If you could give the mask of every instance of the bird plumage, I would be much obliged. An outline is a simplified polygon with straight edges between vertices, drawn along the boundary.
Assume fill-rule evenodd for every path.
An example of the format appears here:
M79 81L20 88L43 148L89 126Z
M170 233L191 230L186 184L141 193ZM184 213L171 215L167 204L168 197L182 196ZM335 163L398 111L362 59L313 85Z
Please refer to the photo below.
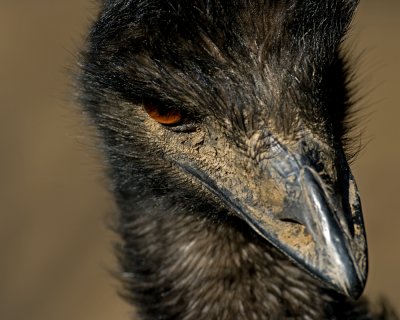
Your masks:
M88 44L82 58L81 97L85 109L99 130L109 165L114 194L120 209L118 230L122 239L120 257L125 294L137 308L142 319L386 319L390 319L389 313L375 316L365 302L355 302L345 295L359 296L366 281L366 246L357 191L347 164L345 151L348 140L348 117L351 105L346 63L340 49L358 1L347 0L323 1L234 0L230 1L200 0L192 1L106 0L89 36ZM176 124L163 125L149 117L147 105L163 116L172 110L180 116ZM319 218L329 219L327 225L337 241L328 240ZM324 208L314 209L313 200Z

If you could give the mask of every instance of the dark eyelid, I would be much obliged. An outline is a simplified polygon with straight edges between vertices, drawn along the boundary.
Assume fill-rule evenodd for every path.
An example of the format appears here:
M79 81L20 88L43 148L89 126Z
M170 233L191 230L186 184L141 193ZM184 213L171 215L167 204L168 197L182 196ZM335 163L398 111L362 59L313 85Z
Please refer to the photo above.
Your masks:
M165 126L167 127L173 131L178 132L192 132L196 131L198 127L197 123L193 122L189 123L184 123L176 125L169 126Z

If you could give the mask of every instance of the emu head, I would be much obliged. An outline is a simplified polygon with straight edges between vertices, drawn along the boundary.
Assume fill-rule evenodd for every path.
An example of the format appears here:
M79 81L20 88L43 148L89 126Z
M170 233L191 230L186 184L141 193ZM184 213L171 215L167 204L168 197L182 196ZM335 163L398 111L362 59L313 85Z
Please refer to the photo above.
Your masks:
M367 249L358 190L348 165L345 148L347 134L346 119L351 104L347 87L347 68L339 49L358 1L351 0L301 1L234 0L230 1L203 0L187 1L114 0L106 1L90 35L88 47L84 55L82 78L84 104L103 136L112 171L117 197L124 210L131 210L147 199L146 205L159 212L177 207L184 208L190 214L215 214L217 219L225 220L232 216L241 218L258 234L327 286L347 295L358 297L364 288L367 271Z

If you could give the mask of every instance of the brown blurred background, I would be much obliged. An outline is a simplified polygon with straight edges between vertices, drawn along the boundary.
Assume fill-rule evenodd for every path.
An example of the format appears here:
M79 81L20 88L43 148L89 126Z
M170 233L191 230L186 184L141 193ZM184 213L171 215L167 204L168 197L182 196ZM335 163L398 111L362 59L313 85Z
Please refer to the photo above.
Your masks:
M82 44L89 25L97 10L94 0L0 0L0 320L129 319L130 309L117 297L118 284L109 273L115 266L112 251L112 234L105 226L115 207L107 192L100 155L96 152L92 131L88 127L73 100L72 76L76 67L77 53ZM360 93L364 98L360 106L364 115L364 141L369 142L353 166L362 195L370 250L370 275L366 294L373 297L384 294L400 311L400 105L400 0L363 0L358 11L349 42L355 56L365 51L357 64Z

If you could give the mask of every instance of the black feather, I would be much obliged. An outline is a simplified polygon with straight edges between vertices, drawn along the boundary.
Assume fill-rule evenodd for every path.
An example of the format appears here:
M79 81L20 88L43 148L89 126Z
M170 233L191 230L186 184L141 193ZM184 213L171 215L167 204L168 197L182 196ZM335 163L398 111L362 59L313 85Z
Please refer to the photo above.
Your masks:
M144 119L139 111L144 103L177 108L185 112L194 124L216 122L237 146L244 146L246 138L267 123L268 130L286 136L296 135L305 126L315 135L342 149L349 136L347 121L351 108L348 65L341 51L341 46L358 1L344 0L288 0L284 1L252 0L217 1L213 0L106 0L92 29L82 58L81 91L82 104L98 128L109 163L115 196L121 212L118 230L122 239L120 254L122 277L126 290L125 296L136 306L143 319L376 319L364 302L353 302L324 288L251 230L244 222L230 214L215 198L207 197L180 174L171 162L165 161L165 151L152 141L143 125Z

